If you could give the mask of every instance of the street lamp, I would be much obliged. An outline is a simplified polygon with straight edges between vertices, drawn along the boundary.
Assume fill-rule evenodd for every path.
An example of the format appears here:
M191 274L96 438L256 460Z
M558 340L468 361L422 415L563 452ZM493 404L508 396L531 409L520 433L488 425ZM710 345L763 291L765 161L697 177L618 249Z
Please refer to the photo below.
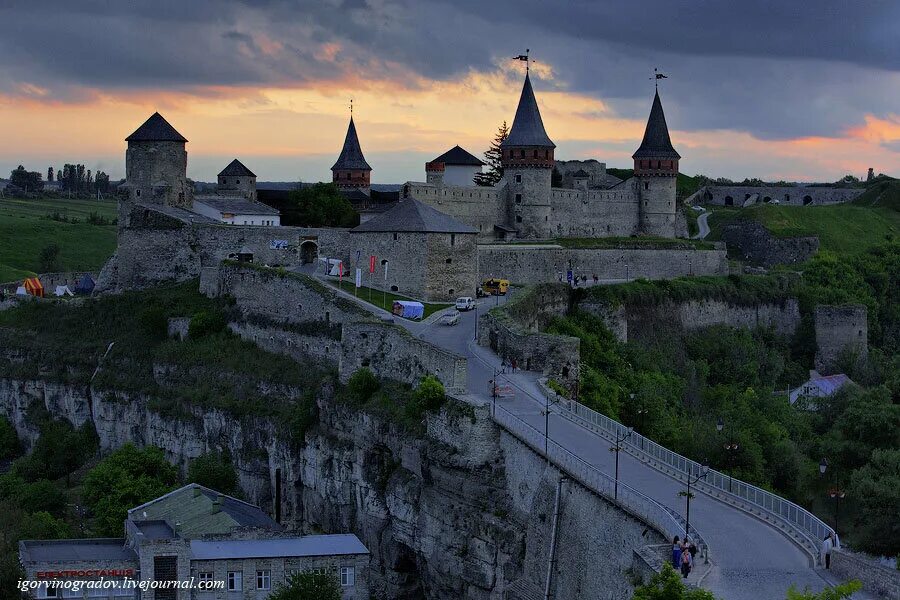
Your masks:
M545 407L542 412L545 417L545 457L548 465L550 461L549 454L549 421L550 407L560 401L558 396L551 403L549 396L545 396Z
M621 449L621 443L633 434L633 428L628 428L624 435L620 436L618 432L616 432L616 439L615 446L610 447L610 451L615 453L615 472L614 495L614 499L617 499L619 468L619 453Z
M729 432L726 438L731 440L722 445L726 452L726 458L729 475L729 493L732 493L732 488L733 476L732 472L733 468L733 457L739 448L739 444L732 439L730 425L729 428ZM716 428L719 433L724 429L724 421L721 417L717 419Z
M846 496L846 492L842 487L841 489L836 473L834 476L835 485L828 489L828 495L835 500L834 517L834 530L836 534L838 530L839 518L840 500ZM828 463L824 456L819 465L820 475L824 475L828 467Z
M687 483L687 487L686 491L680 491L677 495L686 497L686 515L685 536L689 538L690 522L690 502L694 495L691 491L691 486L697 483L701 479L705 479L709 472L709 467L704 465L700 469L700 473L691 482L691 477L688 475Z

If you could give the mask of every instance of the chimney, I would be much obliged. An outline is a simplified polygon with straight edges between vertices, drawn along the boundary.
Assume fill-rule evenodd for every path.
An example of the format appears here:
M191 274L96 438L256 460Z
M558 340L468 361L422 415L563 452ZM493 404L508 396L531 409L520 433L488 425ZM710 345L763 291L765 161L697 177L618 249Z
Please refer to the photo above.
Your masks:
M192 490L192 496L195 498L200 496L201 494L201 490L199 486L195 485Z
M220 494L213 500L211 514L215 514L221 512L222 499L222 495Z

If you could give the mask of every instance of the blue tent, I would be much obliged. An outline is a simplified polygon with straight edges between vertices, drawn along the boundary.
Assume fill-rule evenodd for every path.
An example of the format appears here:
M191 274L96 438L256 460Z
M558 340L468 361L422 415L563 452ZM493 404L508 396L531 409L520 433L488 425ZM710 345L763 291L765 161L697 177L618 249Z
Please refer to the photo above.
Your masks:
M78 294L90 294L94 290L95 284L93 279L90 274L84 274L76 286L74 291Z

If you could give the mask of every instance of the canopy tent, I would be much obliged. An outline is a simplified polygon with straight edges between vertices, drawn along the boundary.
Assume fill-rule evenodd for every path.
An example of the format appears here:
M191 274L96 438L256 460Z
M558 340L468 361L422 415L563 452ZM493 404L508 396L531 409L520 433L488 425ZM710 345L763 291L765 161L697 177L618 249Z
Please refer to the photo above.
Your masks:
M409 319L420 320L424 315L424 306L421 302L411 301L404 301L398 300L393 302L392 309L393 314Z
M320 257L318 260L325 263L325 270L327 270L328 275L335 276L341 276L341 268L342 262L340 259L330 258L326 258ZM346 272L343 272L344 275L350 275Z
M70 296L74 296L73 292L69 288L68 286L59 286L58 284L55 288L54 295L58 297L66 296L66 295Z
M44 297L44 290L40 280L36 277L25 279L23 286L28 294L38 297Z
M91 294L95 286L95 282L90 274L84 274L79 281L76 286L74 291L78 294Z
M15 293L18 296L24 296L29 294L24 286L18 286Z

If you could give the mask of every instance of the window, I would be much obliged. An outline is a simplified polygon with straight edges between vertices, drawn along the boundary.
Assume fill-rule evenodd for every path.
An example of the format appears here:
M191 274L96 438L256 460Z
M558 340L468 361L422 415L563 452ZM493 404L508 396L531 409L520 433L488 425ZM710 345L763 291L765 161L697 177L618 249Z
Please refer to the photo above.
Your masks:
M141 193L141 190L137 189L139 190L136 190L136 196L139 197L140 197Z
M522 179L521 175L519 174L518 173L515 177L515 181L518 183L521 183Z
M238 571L229 571L227 574L227 591L242 591L243 587L242 582L242 572Z
M517 215L516 217L516 221L517 223L521 223L522 221L522 219L521 215Z
M235 184L240 184L240 180L238 179L236 179L235 182Z
M56 598L60 597L58 594L58 588L48 586L44 585L39 588L40 592L39 597L48 598Z
M522 195L520 194L516 194L515 196L515 200L516 204L521 204L522 200Z
M533 152L533 158L537 159L538 157L538 150L535 149Z
M398 233L393 233L393 240L396 241L398 240Z
M545 150L545 154L544 157L545 159L549 159L549 150Z
M213 572L199 572L197 577L199 582L203 582L204 583L213 581Z
M524 159L526 155L524 149L521 149L520 152L520 158L522 158Z
M446 264L452 264L452 258L448 258L445 260Z
M649 182L644 182L644 188L645 190L649 190Z
M271 586L271 577L270 570L257 570L256 575L256 590L269 590Z
M451 246L454 246L455 244L455 234L450 233L450 242Z
M341 586L345 587L354 586L355 584L355 567L346 567L342 566L340 569L340 574Z

